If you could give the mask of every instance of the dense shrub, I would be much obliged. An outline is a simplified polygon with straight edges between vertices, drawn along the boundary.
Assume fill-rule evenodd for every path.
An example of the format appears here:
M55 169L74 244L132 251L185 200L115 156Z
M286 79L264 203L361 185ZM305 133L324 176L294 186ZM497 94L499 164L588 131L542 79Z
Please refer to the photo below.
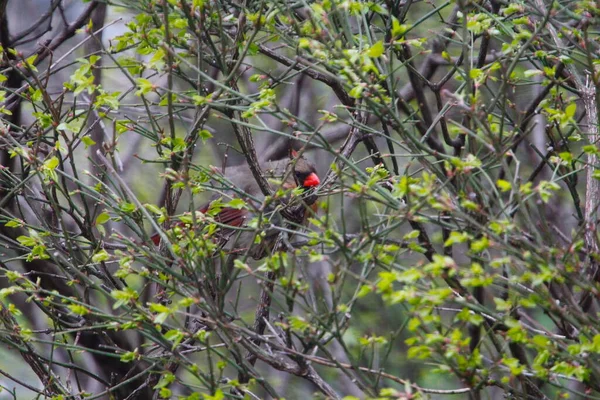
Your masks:
M39 2L0 3L0 203L1 335L5 353L22 361L0 362L1 385L15 397L38 393L49 398L306 398L315 394L331 398L595 398L600 395L599 249L597 228L600 185L598 167L599 9L590 1L340 1L123 0L119 2ZM286 159L292 150L315 163L321 183L309 192L290 188L269 171L273 161ZM263 249L261 255L230 244L240 231ZM248 212L243 224L224 219L222 209ZM248 194L245 182L258 189ZM246 171L234 179L230 171Z

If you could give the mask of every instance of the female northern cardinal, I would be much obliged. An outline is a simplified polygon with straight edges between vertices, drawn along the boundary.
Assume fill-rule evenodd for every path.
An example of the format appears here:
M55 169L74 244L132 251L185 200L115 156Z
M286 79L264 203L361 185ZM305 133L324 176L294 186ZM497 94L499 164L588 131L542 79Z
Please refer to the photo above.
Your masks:
M215 222L220 225L219 237L222 245L232 252L245 252L249 250L249 255L256 259L262 258L274 243L274 235L267 235L262 244L253 244L254 232L228 229L222 225L233 227L243 227L254 217L248 207L241 208L223 207L213 217ZM279 180L282 189L288 190L300 187L304 189L302 200L305 206L316 211L316 196L306 192L320 184L320 180L313 164L292 150L290 160L282 160L261 164L261 169L267 178ZM251 203L258 210L264 197L248 166L246 164L226 169L224 176L231 186L247 194L244 199L247 203ZM211 207L211 201L198 210L205 214ZM160 244L160 237L157 232L151 238L156 245ZM308 213L306 208L301 208L302 215L300 220L304 220ZM238 194L230 197L240 197Z

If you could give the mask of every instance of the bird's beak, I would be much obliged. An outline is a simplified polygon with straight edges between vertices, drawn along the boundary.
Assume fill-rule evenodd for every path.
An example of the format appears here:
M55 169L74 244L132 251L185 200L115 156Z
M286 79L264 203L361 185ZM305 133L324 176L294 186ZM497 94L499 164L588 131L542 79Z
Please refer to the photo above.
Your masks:
M320 180L316 173L313 172L307 176L303 183L303 187L307 188L311 188L319 185L320 184Z

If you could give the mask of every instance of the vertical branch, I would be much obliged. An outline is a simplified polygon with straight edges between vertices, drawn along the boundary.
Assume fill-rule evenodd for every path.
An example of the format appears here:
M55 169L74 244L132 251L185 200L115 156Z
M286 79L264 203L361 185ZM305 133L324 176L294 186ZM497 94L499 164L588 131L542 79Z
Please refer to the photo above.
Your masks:
M174 120L172 92L173 94L173 59L171 49L171 37L169 21L169 9L167 1L164 0L161 2L163 11L163 20L165 32L165 37L167 72L167 81L168 89L166 93L167 99L167 108L170 137L173 143L176 134ZM167 191L165 201L166 208L169 215L172 215L175 211L181 191L175 191L171 184L167 183ZM180 166L179 155L174 152L171 158L171 166L176 172Z
M104 131L101 125L95 121L96 118L91 117L97 114L93 112L93 104L98 93L96 89L93 93L90 100L90 114L87 120L88 129L91 129L90 134L91 139L96 143L89 148L89 156L92 162L91 169L93 175L102 181L104 169L101 166L101 161L97 156L97 151L103 151L104 137ZM90 31L90 35L96 36L96 40L89 40L86 42L85 49L86 54L95 54L101 51L101 43L103 35L103 30L101 29L104 25L107 7L106 3L101 3L92 13L91 17L93 29L98 31L98 33L94 33ZM102 83L102 59L100 58L96 63L92 71L94 79L94 83L98 88Z
M263 335L266 327L266 324L269 318L272 299L272 295L274 287L274 281L276 278L276 271L268 271L265 277L265 282L264 286L261 290L259 299L259 303L256 308L253 329L254 333L259 336ZM250 379L250 376L247 369L242 368L240 370L238 378L241 383L248 383ZM255 352L249 351L246 357L247 362L252 366L254 366L257 360L257 356ZM251 340L256 346L260 346L260 340Z
M595 253L599 252L597 233L597 210L600 199L600 180L594 178L594 171L598 163L598 157L595 152L588 154L586 170L586 181L585 204L584 214L586 227L585 232L585 241L587 250ZM596 104L596 87L589 83L582 91L582 100L587 114L586 118L589 142L595 146L598 142L598 116Z

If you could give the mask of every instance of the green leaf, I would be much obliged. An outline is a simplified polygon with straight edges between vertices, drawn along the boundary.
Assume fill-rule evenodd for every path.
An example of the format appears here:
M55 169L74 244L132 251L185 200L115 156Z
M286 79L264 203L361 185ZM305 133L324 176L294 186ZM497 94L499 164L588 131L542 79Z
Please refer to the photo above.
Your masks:
M92 262L97 263L108 260L109 259L109 255L107 251L103 249L99 251L92 257Z
M8 227L12 228L21 227L24 225L24 222L20 220L18 220L14 219L16 220L11 220L5 223L5 226Z
M207 102L206 97L198 95L195 95L191 97L195 105L200 106L206 103Z
M83 316L89 314L90 312L91 311L82 305L78 304L71 304L73 305L69 305L69 309L75 314Z
M120 361L126 363L131 362L139 358L139 353L137 348L133 351L127 352L123 354L120 358Z
M48 169L50 170L54 170L59 164L59 159L55 156L44 162L44 166Z
M480 239L472 242L470 247L472 252L477 253L479 253L483 251L489 247L489 242L488 238L484 236Z
M95 145L96 143L92 138L88 136L85 136L81 138L81 139L84 144L86 149L90 147L91 146Z
M572 103L568 105L565 110L565 114L567 118L573 118L575 115L577 107L576 103Z
M561 152L560 154L559 152L559 157L564 161L568 162L569 163L573 162L573 155L569 152Z
M372 290L371 286L367 285L363 285L357 294L357 298L361 298L366 296L367 295L372 292Z
M510 191L512 187L511 183L505 180L499 179L496 183L497 187L499 188L501 192L506 192Z
M234 199L233 199L227 203L226 202L226 206L236 209L243 209L246 204L243 199L236 198Z
M199 137L204 141L205 141L213 137L213 136L208 130L204 129L199 132Z
M349 91L349 96L357 99L361 98L362 93L364 89L365 88L361 85L357 85Z
M521 374L524 370L524 366L520 365L519 361L515 358L503 358L502 361L505 365L509 367L511 374L517 376Z
M457 320L462 321L468 322L474 325L478 326L482 324L484 320L482 316L480 315L475 313L467 308L463 308L462 311L457 314L456 317Z
M585 145L587 146L583 146L582 149L586 154L593 154L597 155L600 154L600 152L597 146L595 145Z
M166 52L163 48L159 48L147 63L148 67L156 69L160 69L164 67L165 63L164 60L166 56Z
M472 70L471 68L469 75L471 79L476 79L482 76L483 75L483 71L481 69L473 68Z
M101 225L105 223L110 220L110 215L106 212L102 212L104 213L99 214L97 218L96 217L95 225Z
M392 25L392 36L395 38L399 38L403 36L411 27L411 25L400 24L398 20L394 17L393 16Z
M493 297L495 298L493 299L496 305L496 307L498 311L508 311L510 310L512 306L510 302L504 300L497 297Z
M38 57L38 54L34 54L26 59L25 62L33 71L37 72L37 70L34 64Z
M446 241L444 243L444 247L447 247L456 244L464 243L472 237L466 232L451 231L450 235Z
M17 241L21 244L27 247L32 247L36 245L38 243L37 242L34 238L27 236L22 235L18 237L17 236Z
M162 304L158 303L149 303L149 307L150 311L158 313L166 313L170 312L170 309L166 306Z
M409 240L414 239L419 237L420 233L420 231L416 230L412 230L412 231L404 235L403 238L405 240Z
M411 359L415 358L420 359L425 359L430 357L431 355L431 350L429 347L425 346L415 346L409 348L407 354L408 358Z
M175 382L175 376L172 374L168 373L163 375L159 382L154 386L154 389L160 389L169 386L174 380Z
M125 213L133 213L137 208L134 204L127 202L125 202L119 205L120 210L124 212Z
M379 57L384 54L385 50L385 49L384 45L382 41L378 41L369 49L367 53L369 57L375 58Z
M151 212L158 215L162 215L163 213L160 208L155 205L151 204L144 204L145 207Z
M154 86L151 81L148 80L144 78L140 78L136 79L137 86L140 88L139 89L135 94L139 96L146 94L150 92L154 89Z

